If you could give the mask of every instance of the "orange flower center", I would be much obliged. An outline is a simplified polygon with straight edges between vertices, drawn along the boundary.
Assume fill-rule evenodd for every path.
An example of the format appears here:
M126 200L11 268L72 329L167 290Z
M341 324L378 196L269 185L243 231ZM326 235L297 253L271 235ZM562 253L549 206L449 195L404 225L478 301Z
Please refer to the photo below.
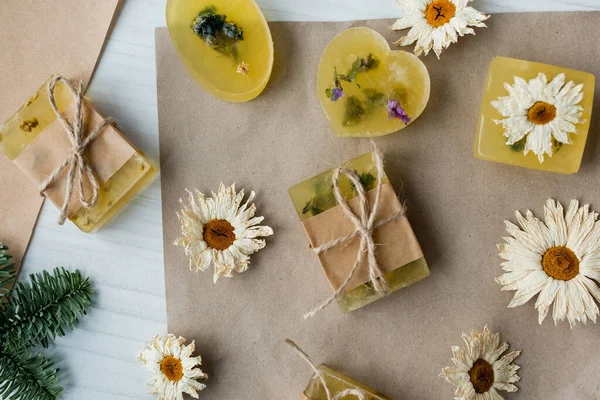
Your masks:
M568 281L576 277L579 273L579 261L575 253L567 247L562 246L559 246L548 249L542 258L542 266L546 274L558 280Z
M486 361L482 359L477 359L474 363L472 367L469 371L470 380L473 386L476 393L481 394L487 392L493 386L494 380L494 370L492 365Z
M448 0L435 0L428 5L425 11L425 16L427 21L431 26L435 27L439 27L444 25L450 21L456 14L456 6L452 1Z
M203 234L204 240L207 244L210 247L220 251L225 250L231 246L236 239L233 226L226 220L219 219L209 221L205 226Z
M176 382L180 381L184 377L183 370L183 366L181 360L172 356L166 356L160 364L160 369L163 374L167 379L171 381Z
M528 114L528 120L537 125L543 125L547 124L555 119L557 110L555 106L551 104L542 101L538 101L529 109Z

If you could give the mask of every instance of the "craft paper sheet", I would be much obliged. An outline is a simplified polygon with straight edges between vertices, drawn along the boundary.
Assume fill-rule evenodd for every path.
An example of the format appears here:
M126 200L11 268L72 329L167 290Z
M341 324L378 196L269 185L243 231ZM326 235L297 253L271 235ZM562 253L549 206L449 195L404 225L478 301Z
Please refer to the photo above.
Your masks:
M351 314L342 314L335 304L306 322L302 317L332 292L315 255L309 251L307 238L287 193L289 187L370 150L369 140L334 138L316 94L316 73L321 53L334 34L353 26L367 26L383 33L391 43L402 34L388 30L393 21L318 23L271 23L276 55L274 74L264 94L246 104L229 104L213 98L196 85L173 50L166 28L156 31L167 310L169 331L195 341L209 377L203 396L213 399L293 399L299 397L312 372L282 341L290 336L314 358L396 400L452 399L455 387L438 376L444 366L451 365L451 345L462 345L461 333L474 329L481 331L486 324L523 355L514 362L522 367L519 393L505 395L505 399L588 400L600 398L598 379L600 375L600 324L577 325L572 331L566 321L555 327L550 315L540 327L534 300L517 309L506 309L514 292L502 292L494 279L502 273L496 247L506 235L503 219L515 221L514 210L531 208L538 216L543 215L540 205L553 196L564 203L575 197L600 212L600 142L600 112L595 113L581 170L577 175L563 176L477 160L472 152L484 82L491 58L501 55L560 65L600 75L600 54L594 34L600 24L600 13L535 13L492 15L488 29L482 29L444 51L440 62L434 55L424 58L432 79L431 101L421 118L404 131L375 140L387 159L386 172L398 193L407 201L408 216L432 272L428 278ZM252 256L250 271L212 285L212 272L192 273L183 250L171 244L181 233L176 214L186 189L216 190L220 181L256 191L258 212L275 231L266 248ZM596 108L600 107L596 87Z
M93 71L119 0L97 0L93 1L69 0L42 1L38 0L1 0L0 5L0 91L0 124L10 117L53 73L59 73L75 82L81 79L88 81ZM4 154L0 154L0 180L2 187L0 194L0 241L7 245L16 262L20 262L26 250L43 201L36 186Z

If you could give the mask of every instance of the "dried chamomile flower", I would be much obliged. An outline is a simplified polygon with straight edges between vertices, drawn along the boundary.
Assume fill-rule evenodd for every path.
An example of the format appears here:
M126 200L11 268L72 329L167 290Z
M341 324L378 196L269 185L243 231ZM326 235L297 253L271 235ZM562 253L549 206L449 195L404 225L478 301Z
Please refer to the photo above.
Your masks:
M501 355L510 347L505 343L500 345L499 334L493 334L485 325L483 333L472 331L471 335L463 334L462 337L466 345L465 349L452 345L454 367L444 367L440 376L458 387L455 392L455 400L491 399L496 400L504 400L498 391L516 392L518 388L513 384L521 380L517 372L520 367L512 363L519 355L521 351L514 351L503 356Z
M183 393L187 393L194 398L199 398L197 392L202 390L207 386L197 381L199 379L207 379L208 377L199 367L201 363L201 356L192 357L195 347L193 340L188 346L184 345L185 339L181 337L177 338L169 333L164 339L157 334L149 344L139 350L137 357L153 375L146 384L151 387L150 394L158 394L158 400L183 400Z
M513 290L517 292L508 307L521 306L539 293L535 306L539 313L539 324L544 320L553 303L553 316L555 324L567 318L572 329L577 320L586 323L588 318L594 322L600 311L593 298L600 302L600 289L597 284L600 280L600 226L597 213L589 212L589 204L580 208L578 200L572 200L565 215L561 204L550 198L544 208L545 224L528 211L524 218L519 211L515 213L521 228L505 220L506 228L511 237L503 238L507 242L499 245L500 257L507 261L501 264L506 273L497 278L496 282L502 285L502 290Z
M565 82L566 78L564 72L558 75L549 83L545 74L541 73L536 77L528 82L516 76L514 86L506 83L505 87L509 95L491 103L506 119L495 120L495 124L500 124L505 128L504 136L508 138L506 144L511 146L527 137L524 149L525 156L530 150L536 154L540 163L544 162L544 153L551 157L553 153L553 139L562 144L571 144L570 133L578 133L575 124L585 123L582 119L583 107L579 104L583 98L583 84L576 85L573 81Z
M459 36L476 33L470 26L481 27L487 27L483 22L490 17L467 5L471 0L396 0L402 8L405 16L396 21L391 28L395 30L400 30L411 28L407 35L394 43L404 46L417 43L414 51L416 55L427 54L432 48L439 59L443 49L448 48L451 43L456 43Z
M263 221L264 217L255 217L256 205L250 203L256 195L252 191L247 201L242 205L244 191L236 192L234 184L227 188L221 183L218 192L209 198L197 190L193 193L188 191L189 195L189 205L185 205L180 201L183 206L182 212L177 214L182 225L182 236L174 242L175 245L184 247L186 255L190 256L190 269L205 271L214 263L214 282L216 283L221 276L232 277L233 270L241 273L248 269L250 261L250 255L265 247L265 240L258 238L272 235L273 231L270 227L257 225Z

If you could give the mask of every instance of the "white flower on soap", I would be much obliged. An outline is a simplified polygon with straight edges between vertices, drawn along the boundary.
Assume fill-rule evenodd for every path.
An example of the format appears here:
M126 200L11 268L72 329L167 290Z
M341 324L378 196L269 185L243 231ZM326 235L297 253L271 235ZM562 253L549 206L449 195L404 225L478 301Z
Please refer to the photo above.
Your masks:
M571 144L572 140L568 135L578 133L576 125L586 122L582 119L583 107L579 104L583 98L583 84L576 85L573 81L566 82L566 78L564 73L559 74L549 83L546 74L541 73L536 77L528 82L519 77L515 77L514 85L504 83L509 95L491 103L505 119L495 120L496 124L501 124L505 130L504 135L507 139L506 144L510 146L522 140L526 140L524 151L525 156L530 150L537 156L540 163L544 162L544 153L551 157L553 153L553 141L562 144Z
M440 376L458 387L455 392L455 400L480 400L484 399L497 400L504 400L499 391L515 392L519 390L514 384L520 381L520 376L516 373L520 367L512 363L520 354L520 351L514 351L503 356L509 346L505 343L500 345L499 333L494 334L485 326L483 333L472 331L470 336L466 334L461 335L467 348L461 348L457 346L452 346L453 357L452 361L454 366L443 368Z
M544 207L545 223L536 218L531 211L527 211L524 218L519 211L516 215L520 228L512 223L505 221L507 231L511 236L503 239L507 242L499 245L500 257L504 259L502 267L506 272L495 280L503 286L501 290L512 290L516 292L508 307L515 307L523 305L539 293L535 306L538 311L540 325L545 318L552 305L554 322L568 320L572 329L577 320L586 323L587 319L595 321L600 311L593 298L600 302L600 289L597 282L600 282L600 226L597 213L589 211L589 204L580 208L578 201L572 200L565 215L561 204L550 198Z
M201 356L192 357L196 344L192 341L188 346L184 345L185 339L181 337L178 338L169 333L164 339L157 334L149 344L139 350L137 358L153 374L146 384L151 387L151 394L158 394L158 400L183 400L183 393L187 393L194 398L199 398L198 391L202 391L206 386L196 380L200 379L207 379L208 377L199 367L201 363Z
M228 188L221 184L217 193L212 192L212 197L208 198L197 189L195 193L189 192L189 205L185 205L180 199L183 209L178 215L182 228L182 236L175 241L175 245L184 247L186 253L190 258L190 270L205 271L214 264L214 283L221 277L232 277L234 271L242 273L249 269L250 255L265 247L266 243L264 239L259 238L272 235L273 231L270 227L257 225L263 221L264 217L255 217L256 205L250 203L256 195L252 191L247 201L242 205L244 190L236 194L235 183Z
M407 35L394 42L404 47L417 42L414 51L416 55L427 54L433 49L439 59L442 51L458 41L458 37L468 34L475 34L473 27L486 27L484 21L490 17L467 5L471 0L397 0L398 4L402 7L404 16L396 21L391 28L395 30L400 30L411 28Z

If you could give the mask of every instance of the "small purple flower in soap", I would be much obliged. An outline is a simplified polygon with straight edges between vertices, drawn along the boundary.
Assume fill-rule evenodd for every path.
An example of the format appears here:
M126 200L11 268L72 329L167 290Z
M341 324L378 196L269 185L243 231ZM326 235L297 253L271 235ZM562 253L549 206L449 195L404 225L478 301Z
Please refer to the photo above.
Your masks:
M400 106L397 100L389 100L388 103L387 110L389 114L389 119L397 118L402 120L405 124L409 124L412 120L406 113L404 109Z
M344 94L343 89L340 87L335 87L331 89L331 93L330 100L335 102L336 101L345 95Z

